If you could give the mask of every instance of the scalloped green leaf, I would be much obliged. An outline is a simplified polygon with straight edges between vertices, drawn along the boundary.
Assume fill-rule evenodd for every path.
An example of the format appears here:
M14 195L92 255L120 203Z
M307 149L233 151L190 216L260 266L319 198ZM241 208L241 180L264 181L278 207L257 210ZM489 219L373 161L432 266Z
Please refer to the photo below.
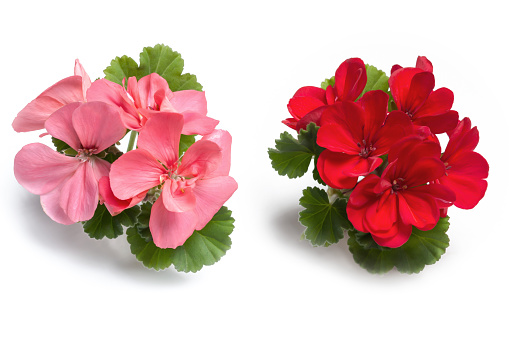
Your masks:
M195 231L187 241L183 245L176 248L172 256L173 263L177 271L192 272L196 272L201 269L204 265L211 265L218 261L231 247L231 240L229 236L232 232L234 228L233 224L235 220L231 216L231 212L227 207L223 206L203 229L199 231Z
M63 153L66 150L71 148L68 144L61 140L54 137L51 137L52 142L55 147L57 152Z
M402 246L394 249L380 246L375 243L370 235L354 230L349 231L349 238L348 243L350 251L353 255L355 262L370 272L379 274L384 273L390 270L394 267L399 271L403 273L417 273L423 270L426 265L431 265L437 262L446 251L446 249L449 245L449 238L446 233L449 227L449 217L440 219L436 226L432 230L426 231L417 230L414 226L410 239Z
M206 265L211 265L218 261L231 247L231 240L229 236L232 232L234 228L233 224L234 220L231 216L231 212L224 205L202 230L194 232L191 236L183 245L173 249L162 249L156 246L151 240L147 241L140 233L139 227L132 227L127 230L127 240L131 246L131 251L146 267L153 268L157 270L164 269L173 264L177 271L192 272L196 272ZM146 213L150 213L148 208L142 208L143 210L138 220L145 221Z
M275 149L269 148L268 153L271 160L272 166L280 175L285 175L291 178L295 178L303 176L307 171L312 158L320 154L323 149L315 143L319 127L313 123L309 123L305 131L303 128L299 132L297 140L289 132L284 132L280 135L280 139L277 139Z
M335 82L335 76L332 77L328 79L325 79L321 84L321 88L325 90L329 86L334 86Z
M373 90L381 90L385 92L385 93L389 93L389 86L388 82L389 78L383 71L377 69L376 67L366 64L367 80L366 86L359 97L361 97L367 92Z
M168 46L162 44L158 44L153 47L145 47L140 54L140 62L139 66L133 59L127 56L117 57L111 61L110 65L104 71L106 79L121 85L124 78L128 79L130 77L135 76L138 80L143 77L152 73L156 73L162 76L167 82L171 91L192 90L202 91L202 86L197 80L196 76L188 73L182 74L184 67L184 61L179 53L173 50Z
M145 47L140 54L140 60L139 73L140 77L154 73L160 74L163 78L178 76L182 74L184 67L184 61L181 57L181 54L173 50L168 46L162 44L158 44L153 47Z
M304 207L304 210L300 212L299 222L306 227L304 234L306 239L310 241L313 246L328 246L339 241L344 235L344 229L351 229L351 224L346 215L346 200L342 199L336 199L331 205L327 194L324 190L317 187L309 187L303 190L303 195L300 200L300 205Z
M117 57L111 61L110 65L103 71L105 75L105 79L116 83L122 85L123 80L125 77L125 84L127 84L127 78L134 76L139 79L138 64L131 58L125 55L121 57Z
M140 206L135 206L126 210L115 216L111 216L105 205L99 204L97 207L93 217L89 220L83 223L84 231L92 238L97 239L101 239L105 237L112 239L117 237L123 233L123 226L132 226L136 223L137 217L140 212Z

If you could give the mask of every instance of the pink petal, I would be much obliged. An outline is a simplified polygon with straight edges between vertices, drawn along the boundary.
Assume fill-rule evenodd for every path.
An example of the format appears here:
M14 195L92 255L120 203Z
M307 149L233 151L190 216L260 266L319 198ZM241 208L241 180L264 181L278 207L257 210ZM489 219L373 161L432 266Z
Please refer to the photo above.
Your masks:
M147 151L168 167L171 167L178 160L179 154L179 147L180 137L184 121L182 115L175 113L162 113L155 114L148 120L144 127L140 132L138 142L138 147Z
M58 223L66 225L70 225L75 223L75 221L71 220L67 214L64 211L60 205L60 200L61 190L63 185L59 185L53 190L45 194L41 195L40 199L42 207L45 213L53 220Z
M124 123L126 128L133 130L138 130L142 127L141 122L140 114L138 111L132 98L130 98L124 88L121 86L105 79L100 79L93 82L87 93L87 101L99 101L122 108L121 118Z
M175 248L184 244L185 242L193 233L197 224L198 218L194 211L182 212L181 213L168 211L165 207L161 197L159 198L152 207L149 225L153 240L156 246L162 248Z
M91 82L90 78L81 64L77 58L75 61L74 75L77 76L81 76L82 80L82 84L83 96L85 99L88 88L90 88L91 84Z
M72 123L72 119L73 113L82 103L75 102L64 106L55 112L46 120L45 127L49 134L58 139L62 140L70 146L75 150L81 149L81 142Z
M217 125L219 121L201 114L200 113L184 112L182 114L184 119L184 123L182 131L182 134L191 135L197 134L200 135L205 135L211 133Z
M111 189L109 177L105 176L99 180L99 192L101 203L104 203L106 207L112 216L114 216L120 213L124 210L132 207L142 201L146 195L146 191L136 196L131 199L123 200L117 198L113 193Z
M65 105L71 103L84 101L82 86L82 80L81 76L71 76L60 81L47 89L22 109L14 120L12 126L16 132L25 132L32 131L44 128L44 124L51 114Z
M84 149L95 149L94 155L99 153L119 141L125 134L126 130L122 122L118 109L113 106L100 102L87 102L78 107L74 112L72 119L73 125Z
M232 138L229 132L222 130L215 130L209 134L204 136L201 140L207 140L213 142L217 144L221 150L222 157L219 166L213 171L208 174L208 177L223 176L229 175L230 168L231 164L231 148Z
M144 108L149 108L156 109L156 103L154 99L155 93L161 90L171 95L171 91L166 80L156 73L152 73L148 75L141 78L137 83L139 92L140 103L139 107Z
M165 208L171 212L185 212L194 209L196 205L196 200L195 196L193 192L193 188L189 186L183 181L177 181L170 179L165 181L161 194Z
M226 176L200 180L196 180L196 185L193 190L196 198L196 205L195 212L198 218L198 222L195 230L201 230L206 225L238 188L236 181L232 177Z
M200 140L189 147L189 148L184 154L182 158L180 167L178 169L178 175L185 177L201 177L199 178L207 177L217 169L221 163L221 150L218 144L208 140Z
M75 222L88 220L92 218L96 209L99 200L98 183L95 177L93 169L89 162L82 162L72 177L63 184L59 201L64 213L67 214L69 218Z
M177 112L181 113L188 112L198 113L202 115L207 115L207 103L205 93L200 91L192 90L184 90L180 91L174 92L172 98L169 100Z
M101 159L97 157L94 156L89 158L89 161L93 169L96 180L98 181L103 177L108 176L110 171L111 165L108 161Z
M64 181L68 180L72 176L79 166L80 162L77 158L69 157L54 151L47 146L39 143L33 143L25 146L16 154L14 161L14 174L18 182L30 192L36 194L45 194L51 191Z
M152 188L161 184L161 179L167 175L167 170L147 151L143 149L135 149L124 154L111 165L110 176L110 181L112 190L116 197L122 200L130 199Z

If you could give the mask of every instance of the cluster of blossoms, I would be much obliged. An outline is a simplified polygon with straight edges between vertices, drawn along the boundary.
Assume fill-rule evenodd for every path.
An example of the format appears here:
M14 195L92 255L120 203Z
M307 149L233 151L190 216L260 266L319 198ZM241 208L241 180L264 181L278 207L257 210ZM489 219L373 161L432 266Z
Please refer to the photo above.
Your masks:
M19 112L12 125L16 132L46 130L41 136L49 135L66 146L61 153L41 143L32 143L23 147L14 158L14 174L19 183L29 191L40 196L43 209L50 218L59 223L67 225L91 219L99 205L104 204L112 217L146 200L152 203L149 225L154 244L160 248L175 248L184 244L194 231L202 229L237 189L237 182L229 176L231 137L227 131L215 129L218 121L207 116L207 106L204 92L193 90L171 91L166 80L155 72L140 78L130 77L121 85L102 78L92 82L77 59L73 75L61 80L46 90ZM181 135L193 136L200 135L201 139L191 144L182 155ZM131 136L129 146L125 155L116 147L130 130Z
M311 86L300 88L289 101L288 109L292 117L282 122L296 131L306 130L309 123L315 123L319 127L315 143L323 148L316 162L316 168L322 180L329 186L349 196L346 211L349 220L356 230L371 234L375 242L383 247L396 248L406 243L412 234L412 227L425 231L433 229L441 217L446 217L448 207L454 205L463 209L470 209L476 206L485 194L489 167L487 161L474 150L480 140L477 128L472 126L469 118L459 119L458 112L452 110L454 97L452 91L446 88L435 89L435 79L431 62L424 57L419 57L415 67L393 66L388 81L388 91L378 90L365 91L367 80L366 66L360 58L352 58L344 61L336 71L333 85L328 85L325 89ZM445 132L450 139L443 151L437 136Z

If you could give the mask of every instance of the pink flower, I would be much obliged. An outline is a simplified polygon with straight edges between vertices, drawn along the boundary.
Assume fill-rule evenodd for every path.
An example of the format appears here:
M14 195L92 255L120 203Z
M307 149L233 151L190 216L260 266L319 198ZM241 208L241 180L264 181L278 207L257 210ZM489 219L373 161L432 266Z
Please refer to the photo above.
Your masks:
M204 135L212 132L217 124L217 120L207 117L207 106L204 92L189 90L174 92L170 91L167 81L155 72L142 78L138 82L135 77L128 78L127 90L122 86L105 79L95 80L87 94L87 99L91 101L102 101L120 107L123 112L121 116L126 128L138 131L143 127L149 118L160 112L180 113L184 118L184 127L182 133L189 135L195 134Z
M64 224L70 224L80 221L89 220L94 214L99 198L98 181L109 174L110 164L96 155L122 138L126 131L122 123L117 109L104 103L96 102L88 103L73 103L66 105L54 113L46 120L45 127L49 134L65 142L78 153L72 157L54 151L45 145L38 143L34 143L24 146L16 156L14 162L14 174L19 183L29 191L35 194L41 195L41 203L46 214L55 221Z
M123 155L112 164L110 176L111 188L116 197L122 200L130 199L154 187L162 186L160 196L152 207L149 225L154 242L159 248L175 248L183 244L195 230L201 230L237 189L237 183L229 176L231 139L228 132L217 130L193 144L179 160L179 142L185 119L182 115L173 113L154 114L146 123L139 135L138 148Z
M43 129L45 122L55 111L68 104L78 102L84 102L86 97L87 90L92 85L89 77L77 58L75 62L74 76L67 77L48 88L35 99L33 100L20 111L14 120L12 126L16 132L28 132Z

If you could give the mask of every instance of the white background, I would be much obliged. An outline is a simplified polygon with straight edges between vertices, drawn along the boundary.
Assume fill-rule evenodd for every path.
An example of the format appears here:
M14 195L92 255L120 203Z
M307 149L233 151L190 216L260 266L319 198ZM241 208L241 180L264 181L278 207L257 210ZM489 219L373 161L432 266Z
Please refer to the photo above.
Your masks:
M240 1L123 2L103 1L20 1L3 6L0 23L2 173L0 252L3 272L0 281L0 338L50 337L55 338L146 338L161 337L276 338L353 337L362 338L432 338L459 337L500 338L507 334L509 222L507 218L508 194L508 94L507 13L499 1L466 2L430 1L423 2L311 1L274 1L248 3ZM42 212L38 198L21 187L13 177L13 158L23 145L40 140L37 133L16 134L10 126L18 111L50 85L73 73L74 59L79 58L92 79L97 79L115 56L128 55L137 61L143 47L164 43L181 53L185 61L185 72L195 73L207 94L209 115L221 121L218 127L229 130L234 137L231 175L239 182L239 189L227 204L236 220L232 248L218 263L195 274L178 273L172 268L159 272L146 269L130 253L125 237L99 241L88 238L80 225L63 226L52 221ZM455 94L454 108L479 127L481 138L477 149L491 164L487 195L474 210L451 209L450 246L440 262L413 276L393 271L381 276L369 274L354 262L344 239L330 248L314 248L300 238L303 228L297 221L302 188L316 185L310 176L292 180L279 176L271 167L266 150L286 127L279 122L289 116L285 104L299 87L316 84L333 75L341 61L355 56L389 73L392 65L413 66L418 55L425 55L433 62L437 87L449 87Z

